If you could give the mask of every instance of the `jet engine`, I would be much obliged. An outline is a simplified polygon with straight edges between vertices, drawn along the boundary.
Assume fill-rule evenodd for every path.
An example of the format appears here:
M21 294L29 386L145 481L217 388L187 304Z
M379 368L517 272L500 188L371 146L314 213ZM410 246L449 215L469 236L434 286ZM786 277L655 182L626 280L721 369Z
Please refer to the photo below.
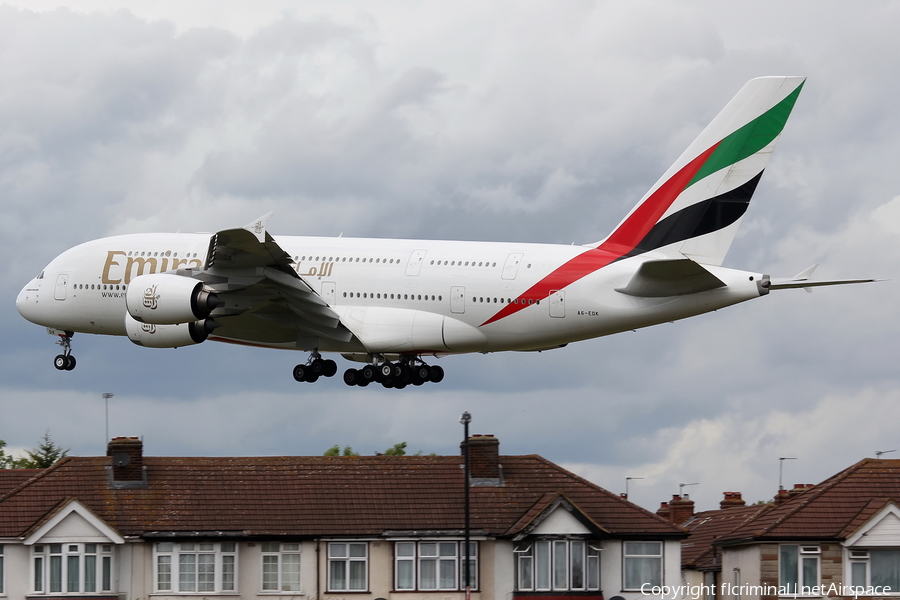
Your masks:
M198 344L206 340L210 333L219 325L212 319L207 319L178 324L164 324L142 323L137 321L126 313L125 318L125 326L128 337L135 344L152 348L174 348Z
M128 312L134 320L144 323L161 325L172 324L182 324L204 319L209 316L213 309L221 303L216 294L205 290L202 283L189 277L163 273L142 275L134 278L130 283L126 292L126 305Z

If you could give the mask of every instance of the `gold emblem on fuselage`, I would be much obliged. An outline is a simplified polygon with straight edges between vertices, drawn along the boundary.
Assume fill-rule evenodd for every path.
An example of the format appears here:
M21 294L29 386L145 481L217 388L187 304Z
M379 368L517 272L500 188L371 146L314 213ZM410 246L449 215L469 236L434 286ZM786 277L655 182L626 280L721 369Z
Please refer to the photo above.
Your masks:
M160 296L156 293L157 285L153 285L145 289L143 296L143 307L153 310L157 309Z

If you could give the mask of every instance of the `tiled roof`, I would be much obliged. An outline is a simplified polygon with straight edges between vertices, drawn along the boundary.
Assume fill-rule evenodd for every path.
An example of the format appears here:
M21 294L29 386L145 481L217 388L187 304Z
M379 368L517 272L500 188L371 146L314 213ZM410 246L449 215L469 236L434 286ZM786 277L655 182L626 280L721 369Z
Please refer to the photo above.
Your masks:
M423 530L460 530L463 526L463 476L460 457L453 456L355 457L170 458L166 457L143 457L148 483L147 489L111 489L108 477L109 457L68 457L0 498L0 537L19 537L47 518L65 499L76 498L123 536L179 532L230 532L236 535L269 536L380 535L386 531ZM504 487L470 487L472 528L502 537L549 493L561 493L590 519L615 536L683 537L685 531L540 457L532 456L502 456Z
M0 496L2 496L31 478L40 473L40 469L0 469Z
M762 512L775 507L771 503L760 505L736 506L723 509L706 511L695 514L692 518L682 525L691 532L689 538L682 542L682 568L702 570L716 570L721 568L721 557L717 548L713 547L714 542L733 531L747 521Z
M720 539L719 543L739 543L743 541L760 540L844 539L889 501L900 503L900 459L876 459L866 458L784 503L769 510L763 511Z

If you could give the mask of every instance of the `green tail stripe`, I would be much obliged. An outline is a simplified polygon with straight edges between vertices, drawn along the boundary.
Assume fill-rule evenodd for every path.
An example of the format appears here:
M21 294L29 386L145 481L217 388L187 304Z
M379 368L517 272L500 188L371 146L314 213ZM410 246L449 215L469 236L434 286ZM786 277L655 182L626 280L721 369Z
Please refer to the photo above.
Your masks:
M687 187L715 172L738 162L756 153L772 142L781 133L803 86L802 82L791 94L769 110L723 139L710 157L691 180Z

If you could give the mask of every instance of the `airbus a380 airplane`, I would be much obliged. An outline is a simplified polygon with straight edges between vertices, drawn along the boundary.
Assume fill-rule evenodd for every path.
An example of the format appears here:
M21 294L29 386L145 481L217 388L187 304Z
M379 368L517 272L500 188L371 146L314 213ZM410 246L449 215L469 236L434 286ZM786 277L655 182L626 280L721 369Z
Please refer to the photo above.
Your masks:
M88 241L61 254L19 293L16 306L22 316L60 336L63 353L55 358L56 369L72 370L71 339L74 332L128 336L135 344L155 348L175 348L211 340L311 352L308 361L293 368L295 380L310 382L336 374L337 364L319 353L334 352L367 365L344 372L345 383L364 386L373 381L395 388L443 379L443 369L425 364L423 357L475 352L534 351L698 315L768 294L770 290L865 282L874 280L809 281L812 268L791 279L777 280L765 275L720 266L803 84L802 77L764 77L748 82L606 239L586 246L473 242L273 236L266 230L267 215L245 227L208 234L133 234Z

